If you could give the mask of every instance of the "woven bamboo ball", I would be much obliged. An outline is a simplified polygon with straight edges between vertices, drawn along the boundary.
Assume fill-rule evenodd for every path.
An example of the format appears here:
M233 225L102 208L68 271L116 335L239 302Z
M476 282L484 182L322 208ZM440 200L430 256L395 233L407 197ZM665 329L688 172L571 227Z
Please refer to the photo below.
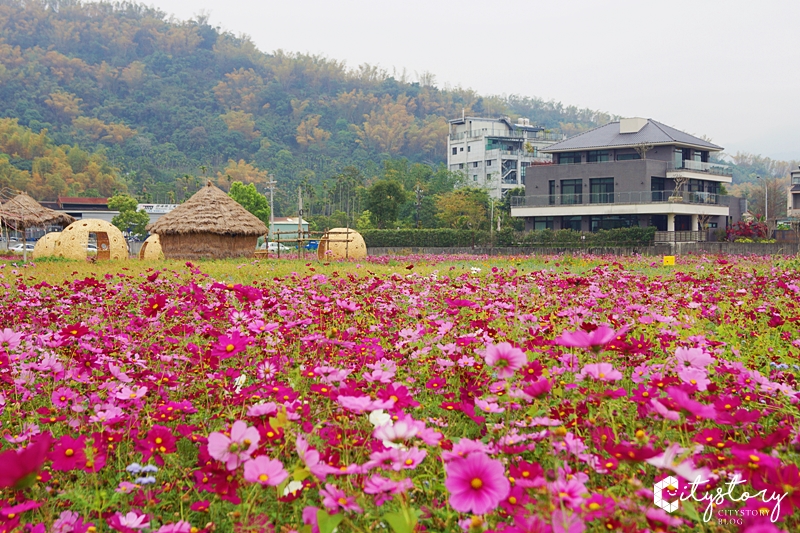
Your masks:
M158 234L152 234L144 241L139 252L139 260L157 260L164 259L162 248L160 242L160 238Z
M60 234L55 246L55 255L73 259L84 259L88 257L87 248L90 233L95 233L97 237L97 244L98 250L97 259L126 259L128 255L128 247L121 231L110 223L106 221L97 219L82 219L75 222L66 227ZM103 238L102 233L106 236L107 240Z
M367 257L367 250L365 242L363 238L359 233L352 229L342 228L333 228L326 233L319 242L318 251L318 257L320 260L327 259L362 259Z
M37 241L31 256L36 259L55 255L55 246L61 234L60 232L52 232L46 234Z

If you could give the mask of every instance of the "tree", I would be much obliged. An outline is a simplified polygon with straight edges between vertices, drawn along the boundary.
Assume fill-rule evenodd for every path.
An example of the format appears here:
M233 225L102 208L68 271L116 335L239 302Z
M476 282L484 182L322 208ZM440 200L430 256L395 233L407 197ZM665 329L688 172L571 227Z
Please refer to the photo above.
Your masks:
M394 180L378 180L367 190L366 201L366 208L370 213L371 219L380 230L387 227L396 221L398 212L401 205L407 201L408 195L402 184Z
M489 222L488 218L487 207L489 197L486 190L473 188L462 188L440 196L437 202L438 216L447 227L459 229L488 229Z
M119 211L119 214L112 218L112 224L122 231L139 238L144 238L147 233L146 228L150 221L149 215L143 210L137 210L138 203L136 199L128 195L115 195L108 200L108 208L111 210Z
M231 185L229 196L241 205L247 210L267 225L269 225L270 218L269 203L266 197L258 192L254 184L252 183L245 185L235 180Z

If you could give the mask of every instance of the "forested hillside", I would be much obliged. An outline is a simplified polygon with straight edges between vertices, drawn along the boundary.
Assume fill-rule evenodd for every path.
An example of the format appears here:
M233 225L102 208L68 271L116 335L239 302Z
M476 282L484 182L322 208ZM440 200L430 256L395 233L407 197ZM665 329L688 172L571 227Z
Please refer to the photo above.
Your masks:
M571 134L609 121L609 115L531 98L482 97L469 89L441 90L425 80L414 82L365 64L353 69L334 59L285 52L263 53L246 37L236 37L209 25L207 20L175 21L156 10L132 3L86 3L70 0L0 0L0 117L14 118L34 135L45 130L53 146L77 147L117 168L118 187L148 201L182 201L208 176L225 182L227 173L262 186L271 173L280 184L276 199L286 212L296 201L296 186L307 183L311 201L336 202L329 191L340 189L345 167L357 169L360 181L386 173L386 160L402 158L434 168L445 161L447 120L462 114L524 116L545 127ZM103 195L108 193L78 180L63 179L54 168L33 169L33 160L23 152L5 155L6 166L21 171L40 184L30 190L38 199L50 199L59 194ZM9 181L0 161L0 180Z

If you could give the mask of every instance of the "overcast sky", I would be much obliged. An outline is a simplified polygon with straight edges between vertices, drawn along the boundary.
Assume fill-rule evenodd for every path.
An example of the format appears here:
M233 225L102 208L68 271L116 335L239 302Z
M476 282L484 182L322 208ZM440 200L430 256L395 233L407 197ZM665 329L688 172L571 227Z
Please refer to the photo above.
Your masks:
M419 73L432 72L439 88L459 86L476 90L480 95L509 94L532 96L621 115L652 118L692 134L707 136L730 152L750 152L778 159L800 159L800 0L671 0L665 3L646 0L451 1L305 0L282 1L234 0L144 0L178 19L188 19L202 13L209 15L211 24L236 34L248 34L263 52L282 50L315 54L346 62L349 68L366 62L390 71L406 69L413 82Z

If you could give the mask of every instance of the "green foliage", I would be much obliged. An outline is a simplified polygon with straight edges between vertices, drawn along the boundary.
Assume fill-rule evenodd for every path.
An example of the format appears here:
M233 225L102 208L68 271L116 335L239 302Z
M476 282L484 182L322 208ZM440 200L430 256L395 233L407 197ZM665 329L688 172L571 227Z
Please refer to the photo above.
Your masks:
M266 197L258 192L254 184L243 185L241 182L235 181L231 185L229 196L245 208L245 209L267 225L269 225L270 215L269 201Z
M366 201L366 207L370 212L371 219L378 228L384 228L393 224L397 219L397 215L401 205L408 199L408 194L402 184L398 181L392 179L378 180L367 190Z
M142 238L147 234L146 227L150 221L149 215L143 210L136 211L138 203L136 199L128 195L116 195L108 199L108 206L110 210L116 210L120 213L112 218L112 224L122 231L127 232L136 237Z
M474 188L460 188L439 196L437 202L438 216L445 226L458 229L489 229L490 222L488 212L489 197L487 190Z
M550 230L519 232L509 228L494 233L495 246L512 247L518 246L529 247L570 247L574 248L608 246L647 246L653 243L656 227L636 227L599 231L595 233L582 233L571 230ZM475 246L483 247L491 245L491 232L483 230L477 231L442 228L438 229L363 230L361 233L368 247L468 247Z

